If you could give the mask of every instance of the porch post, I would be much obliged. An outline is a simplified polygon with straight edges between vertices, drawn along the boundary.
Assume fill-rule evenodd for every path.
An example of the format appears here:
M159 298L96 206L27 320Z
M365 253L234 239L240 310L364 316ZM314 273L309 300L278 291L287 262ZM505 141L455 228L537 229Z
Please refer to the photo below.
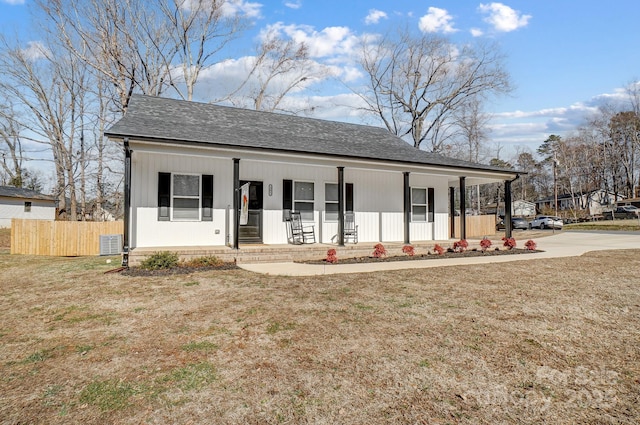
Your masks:
M235 249L239 249L239 224L240 220L239 201L240 182L239 173L239 166L240 158L233 158L233 183L234 187L233 189L234 227L234 241L233 245Z
M337 167L338 171L338 246L344 246L344 214L345 210L344 199L344 167L342 166Z
M512 198L511 185L512 181L506 179L505 184L505 214L504 218L505 232L505 238L512 238Z
M411 202L410 181L409 176L411 172L404 172L404 244L410 244L410 230L411 208Z
M449 201L450 221L450 238L455 238L455 187L451 186L450 188L449 186Z
M466 177L462 176L460 178L460 239L466 239Z
M129 252L130 248L129 244L130 226L131 190L131 151L128 138L124 138L123 140L125 151L124 176L124 200L123 247L122 261L121 266L129 268Z

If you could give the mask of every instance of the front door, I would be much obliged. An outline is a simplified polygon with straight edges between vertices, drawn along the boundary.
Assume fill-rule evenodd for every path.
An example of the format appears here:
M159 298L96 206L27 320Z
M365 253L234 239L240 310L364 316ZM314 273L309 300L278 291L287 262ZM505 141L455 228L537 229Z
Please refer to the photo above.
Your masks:
M239 230L239 242L244 243L262 243L262 228L263 196L263 183L258 181L249 181L244 180L240 181L240 186L249 183L249 197L248 220L246 225L240 225ZM238 205L242 205L241 199Z

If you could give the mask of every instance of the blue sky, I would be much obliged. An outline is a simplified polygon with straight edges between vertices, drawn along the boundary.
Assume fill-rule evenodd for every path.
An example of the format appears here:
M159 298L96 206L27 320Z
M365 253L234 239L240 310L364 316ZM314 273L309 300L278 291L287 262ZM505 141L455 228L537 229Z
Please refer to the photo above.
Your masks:
M500 2L459 0L440 1L320 0L230 0L253 16L255 25L229 55L231 59L246 58L260 33L268 28L306 42L310 47L316 62L333 65L342 79L357 78L351 62L356 42L366 34L381 34L396 26L406 24L421 31L442 34L459 43L485 39L499 44L506 55L507 69L516 88L510 96L499 98L487 107L492 116L490 137L495 148L501 147L503 157L522 148L534 149L551 134L566 135L582 123L587 115L604 102L620 98L625 85L640 78L640 32L636 23L640 12L640 0L593 1L531 0L505 0ZM317 118L355 121L346 109L328 106L349 104L353 94L336 84L319 84L311 93L318 103L326 102L327 108L318 108ZM0 31L11 33L17 30L25 40L30 40L28 0L0 0ZM223 74L234 69L230 61L214 70Z

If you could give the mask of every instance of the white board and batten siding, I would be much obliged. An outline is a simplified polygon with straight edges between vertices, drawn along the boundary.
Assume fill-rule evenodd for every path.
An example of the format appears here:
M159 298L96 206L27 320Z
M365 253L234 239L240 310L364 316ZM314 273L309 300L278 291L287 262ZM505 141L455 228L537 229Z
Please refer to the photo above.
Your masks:
M130 230L131 247L222 246L233 240L233 212L233 157L240 157L240 180L263 181L263 243L268 244L287 244L287 225L282 219L283 180L314 182L314 221L317 242L330 243L336 241L337 221L325 221L325 183L337 183L338 172L335 164L327 160L274 155L262 157L258 154L240 155L232 151L220 151L211 149L163 148L150 145L133 143L131 187L132 223L136 223L136 228ZM403 175L401 171L357 168L357 164L346 162L344 174L344 182L353 184L355 218L358 229L359 242L402 241L404 237L403 192ZM157 208L158 176L160 173L213 174L213 221L159 221ZM434 188L435 220L430 223L411 223L411 241L448 239L448 194L447 177L411 172L410 183L414 187Z
M12 218L23 219L31 219L54 220L56 212L55 207L55 202L35 199L4 197L0 197L0 228L7 228L11 227L11 222ZM26 211L25 202L31 202L30 211Z

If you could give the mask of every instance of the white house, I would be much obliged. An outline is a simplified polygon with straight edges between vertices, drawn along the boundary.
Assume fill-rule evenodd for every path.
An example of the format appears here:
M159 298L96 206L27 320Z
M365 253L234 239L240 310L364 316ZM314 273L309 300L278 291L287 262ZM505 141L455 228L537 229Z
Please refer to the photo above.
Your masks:
M512 209L513 215L522 217L531 216L536 216L536 207L535 203L523 200L517 200L512 203Z
M354 211L360 242L393 241L423 241L448 239L452 233L450 216L454 187L497 182L503 182L510 195L510 182L518 176L518 171L452 159L419 150L381 128L139 95L133 95L124 117L104 133L112 140L123 144L125 149L125 234L123 262L126 266L128 252L138 247L238 246L244 243L286 244L288 240L285 211L299 210L306 224L314 226L318 242L343 244L344 212ZM240 225L239 190L246 183L250 183L248 221Z
M565 194L558 195L557 199L559 211L568 211L575 213L582 211L590 215L599 215L608 210L614 208L616 204L625 199L625 196L600 189L591 191L585 193ZM555 201L554 196L536 201L537 208L540 210L545 209L554 209Z
M45 195L32 190L19 188L8 186L0 186L0 227L11 227L11 218L28 219L41 219L54 220L56 213L56 204L54 196Z

